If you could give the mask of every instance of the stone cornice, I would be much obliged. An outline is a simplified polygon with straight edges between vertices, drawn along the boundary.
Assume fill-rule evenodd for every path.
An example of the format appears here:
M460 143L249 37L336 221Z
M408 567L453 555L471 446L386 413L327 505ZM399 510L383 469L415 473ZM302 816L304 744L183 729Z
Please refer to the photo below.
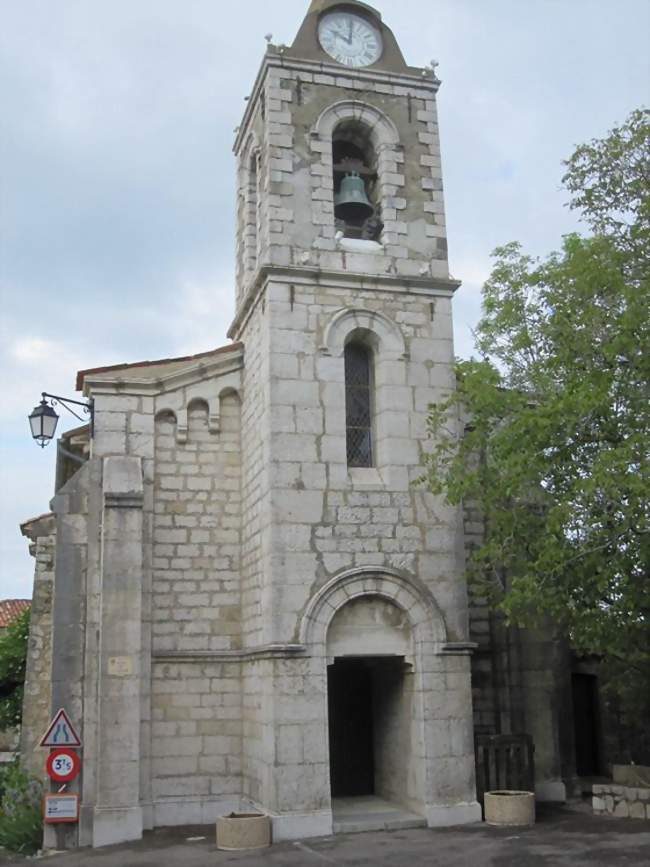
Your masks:
M97 376L87 375L84 380L84 395L115 394L136 394L154 395L196 383L206 379L224 376L243 368L244 351L243 347L229 353L217 356L212 360L205 360L154 378L135 378L120 376L107 377L106 374Z
M23 522L20 525L21 534L34 542L40 537L50 535L56 531L56 519L54 513L49 512Z
M188 663L204 662L245 661L256 659L290 658L302 655L306 652L306 647L301 644L269 644L254 647L232 650L204 651L152 651L152 662L165 663L175 662Z
M104 497L104 502L105 508L130 509L143 509L144 498L142 493L106 493Z
M393 292L397 290L433 297L451 297L461 285L461 281L449 278L431 277L411 277L389 274L373 275L356 272L305 266L286 266L264 265L258 271L255 279L251 284L227 333L230 339L239 334L255 302L269 281L276 279L297 285L324 285L328 288L347 288L351 286L359 290L388 291Z
M474 642L448 642L442 645L439 651L439 655L472 655L474 651L478 648L478 644Z
M306 654L307 648L305 644L271 644L233 650L201 651L152 651L152 659L153 663L161 663L240 662L258 659L293 658ZM438 645L436 655L471 655L479 645L472 642L446 642Z

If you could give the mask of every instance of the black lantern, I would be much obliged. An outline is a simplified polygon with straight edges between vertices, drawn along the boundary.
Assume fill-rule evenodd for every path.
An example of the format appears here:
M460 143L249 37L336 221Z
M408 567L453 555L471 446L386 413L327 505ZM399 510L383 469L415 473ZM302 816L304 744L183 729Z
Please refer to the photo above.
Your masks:
M43 392L41 402L37 405L29 416L29 420L32 436L37 443L43 448L53 439L56 429L59 417L53 407L56 403L60 404L82 422L84 417L79 414L69 404L81 407L84 413L89 416L91 438L93 436L94 424L94 403L91 398L87 403Z
M42 401L37 405L29 416L29 421L33 438L43 448L51 441L54 436L59 417L53 407L48 404L44 396Z

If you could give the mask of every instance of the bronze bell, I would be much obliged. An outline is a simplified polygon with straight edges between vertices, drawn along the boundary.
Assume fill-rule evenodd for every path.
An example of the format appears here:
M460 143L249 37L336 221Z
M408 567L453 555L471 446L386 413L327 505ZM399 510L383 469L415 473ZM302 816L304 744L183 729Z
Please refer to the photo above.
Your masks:
M342 179L339 192L334 196L334 211L337 218L349 222L357 222L365 220L374 213L374 209L367 196L364 181L357 172L350 172Z

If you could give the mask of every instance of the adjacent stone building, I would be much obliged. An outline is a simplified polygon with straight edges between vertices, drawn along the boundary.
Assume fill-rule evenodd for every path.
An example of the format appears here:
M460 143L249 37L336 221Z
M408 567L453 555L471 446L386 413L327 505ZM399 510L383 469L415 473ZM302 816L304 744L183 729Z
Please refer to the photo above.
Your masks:
M504 702L503 653L479 601L470 620L464 569L464 515L416 485L427 445L427 407L454 389L451 303L458 284L448 269L434 68L410 68L381 16L363 3L314 0L291 47L268 45L234 143L238 179L236 313L226 346L199 355L80 371L77 386L96 406L88 460L57 490L50 517L26 524L38 562L37 586L53 586L49 708L65 707L82 734L81 821L58 845L99 845L139 837L145 827L212 821L221 813L253 804L272 815L275 840L327 834L336 829L336 796L378 795L436 826L480 820L475 785L471 653L481 641L474 685L478 729L495 732L513 728ZM536 730L540 795L564 797L554 721L557 685L546 681L546 645L530 637L517 669L521 690L519 727Z

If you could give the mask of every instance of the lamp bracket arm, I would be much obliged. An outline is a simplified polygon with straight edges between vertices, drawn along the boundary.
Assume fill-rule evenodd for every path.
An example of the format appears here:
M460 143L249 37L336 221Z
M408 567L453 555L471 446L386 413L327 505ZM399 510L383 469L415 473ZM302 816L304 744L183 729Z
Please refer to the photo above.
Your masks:
M86 420L68 405L71 404L82 407L85 412L90 416L91 424L94 417L94 402L92 398L88 402L78 401L70 398L66 398L46 392L42 392L42 396L43 400L49 399L51 405L60 404L79 420L82 421Z

